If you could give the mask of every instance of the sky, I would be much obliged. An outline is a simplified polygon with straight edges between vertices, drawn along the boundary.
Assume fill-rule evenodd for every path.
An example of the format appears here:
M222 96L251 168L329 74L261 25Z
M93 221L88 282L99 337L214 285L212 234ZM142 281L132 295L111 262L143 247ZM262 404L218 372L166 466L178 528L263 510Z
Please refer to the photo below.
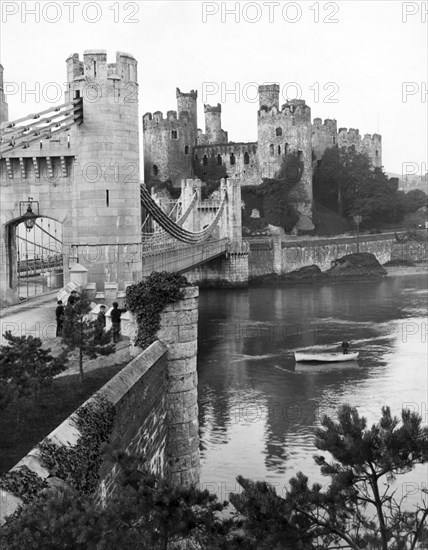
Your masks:
M60 92L66 79L66 58L72 53L79 53L82 60L85 49L106 49L109 62L115 62L115 51L131 52L138 61L140 128L142 133L141 117L145 112L176 110L176 86L186 92L193 88L198 90L198 126L204 130L203 104L222 104L222 127L229 132L229 139L236 142L257 141L257 84L276 82L280 84L280 104L295 97L305 99L314 117L337 119L338 127L359 128L361 134L382 133L384 171L401 175L424 174L427 170L427 2L376 1L354 1L318 2L313 0L296 2L263 1L259 2L141 1L60 1L19 2L2 0L1 5L1 54L10 120L51 107L63 101Z

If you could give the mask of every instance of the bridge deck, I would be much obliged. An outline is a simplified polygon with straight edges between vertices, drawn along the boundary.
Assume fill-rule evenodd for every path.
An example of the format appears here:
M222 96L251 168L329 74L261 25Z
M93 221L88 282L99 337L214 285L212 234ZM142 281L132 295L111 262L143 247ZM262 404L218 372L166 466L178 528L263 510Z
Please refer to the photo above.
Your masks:
M142 258L143 265L142 272L143 276L148 276L153 271L162 271L183 273L191 270L206 262L222 255L226 252L228 239L221 239L219 240L207 240L205 243L189 245L182 243L176 243L172 245L168 243L162 244L144 244Z

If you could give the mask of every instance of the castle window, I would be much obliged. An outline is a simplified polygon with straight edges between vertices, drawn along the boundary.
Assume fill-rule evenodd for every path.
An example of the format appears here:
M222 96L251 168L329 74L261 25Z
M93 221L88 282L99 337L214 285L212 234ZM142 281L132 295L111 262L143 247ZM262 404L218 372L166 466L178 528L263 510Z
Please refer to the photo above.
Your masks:
M109 190L106 190L106 206L109 207Z
M249 156L248 152L245 152L244 155L244 164L249 164Z
M97 73L96 61L94 61L94 77L96 77Z
M222 165L222 160L220 155L221 154L217 155L217 165L221 165L220 166Z
M277 129L276 127L276 136L282 136L282 128L278 127Z
M273 156L274 156L274 145L272 144L270 144L270 155Z
M375 153L376 157L378 157L378 151L377 149Z
M336 139L337 138L333 137L333 144L336 144Z
M204 155L203 160L203 164L205 167L208 163L208 159L207 155Z
M235 165L236 160L235 157L234 153L233 152L230 156L230 163L231 165Z
M187 145L186 144L184 152L186 155L189 154L189 146Z
M281 147L279 144L277 148L278 154L279 156L281 153Z
M158 174L158 169L157 165L153 165L152 170L153 176L157 176Z
M287 154L289 153L289 144L287 143L285 144L284 153Z
M177 130L172 130L171 133L171 139L178 139L178 134Z
M300 149L298 152L298 160L302 160L303 158L303 153Z

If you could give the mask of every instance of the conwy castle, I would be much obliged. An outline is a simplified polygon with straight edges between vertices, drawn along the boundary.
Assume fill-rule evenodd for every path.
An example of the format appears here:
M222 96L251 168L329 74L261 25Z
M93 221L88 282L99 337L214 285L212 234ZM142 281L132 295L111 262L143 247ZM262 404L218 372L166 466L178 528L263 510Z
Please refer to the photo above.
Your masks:
M181 179L198 176L202 181L217 180L226 176L238 176L242 186L260 184L264 178L274 178L278 176L285 154L295 153L304 165L302 177L293 195L300 218L297 229L312 230L312 170L327 148L337 145L341 147L355 146L356 150L366 153L374 167L382 167L382 147L380 134L365 134L362 139L358 129L337 128L337 120L316 118L311 123L311 110L304 100L291 100L279 107L279 84L259 85L259 109L257 113L258 142L238 143L229 141L228 132L222 129L220 103L216 106L204 105L205 119L205 134L197 126L197 91L191 90L188 94L176 89L177 111L168 111L165 119L162 112L146 113L143 117L144 155L144 178L146 183L171 181L173 187L179 187Z

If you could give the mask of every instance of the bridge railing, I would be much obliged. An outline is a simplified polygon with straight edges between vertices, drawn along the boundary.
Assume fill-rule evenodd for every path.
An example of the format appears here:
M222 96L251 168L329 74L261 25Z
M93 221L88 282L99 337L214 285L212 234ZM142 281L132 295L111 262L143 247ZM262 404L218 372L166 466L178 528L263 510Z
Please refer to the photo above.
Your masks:
M227 251L228 245L228 239L210 239L202 243L192 245L175 241L168 243L161 243L145 248L143 244L142 252L143 275L147 275L154 271L182 272L187 271L215 257L222 255Z

